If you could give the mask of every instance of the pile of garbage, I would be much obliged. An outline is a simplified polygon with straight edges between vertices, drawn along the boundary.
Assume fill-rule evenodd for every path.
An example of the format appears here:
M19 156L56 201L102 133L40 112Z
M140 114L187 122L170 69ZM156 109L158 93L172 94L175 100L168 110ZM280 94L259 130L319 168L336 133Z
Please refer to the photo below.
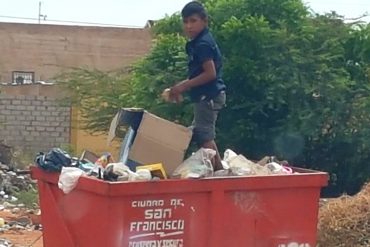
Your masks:
M0 238L0 247L13 247L13 245L9 240Z
M13 196L16 192L28 190L34 190L35 188L35 182L31 179L29 175L22 173L28 173L26 172L18 171L11 168L7 165L3 164L0 163L0 201L2 200L6 201L15 202L17 201L17 197Z
M359 193L353 196L344 195L338 198L329 200L320 208L319 219L319 236L318 238L319 246L332 247L345 247L354 246L358 247L362 246L365 247L370 246L370 184L366 184Z
M266 157L258 162L254 162L239 154L239 155L229 149L225 151L223 162L223 170L214 171L211 161L217 153L214 150L201 148L182 163L168 176L165 169L162 164L138 165L134 167L129 167L125 162L115 162L110 153L105 153L99 157L90 152L90 155L82 155L81 158L72 157L66 152L58 148L54 148L45 154L41 152L36 158L36 162L38 166L47 171L61 172L58 183L59 188L68 193L73 190L81 176L87 176L93 178L114 182L118 181L121 182L145 181L165 179L168 177L175 179L191 179L217 177L244 176L288 175L294 173L286 161L280 162L274 157Z
M10 220L0 217L0 233L9 230L25 230L29 229L32 230L41 228L40 216L41 212L38 208L38 205L33 205L35 209L27 209L25 204L19 202L18 198L16 196L17 193L24 191L35 190L36 185L34 181L27 174L23 175L18 175L24 173L21 171L15 170L8 165L0 164L0 214L14 215L15 217Z
M288 165L286 161L281 162L274 157L265 157L258 162L254 162L248 159L244 156L240 154L239 155L229 149L226 150L222 162L223 168L222 170L214 171L211 161L216 154L214 150L202 148L199 150L186 160L176 169L172 175L173 178L180 178L184 179L189 178L218 177L241 176L254 176L281 175L293 174L293 170Z
M5 213L10 216L5 219L0 217L0 234L10 230L41 230L42 226L41 225L41 217L40 219L41 212L39 209L35 210L31 209L27 209L24 204L17 204L17 205L5 202L0 206L1 211Z

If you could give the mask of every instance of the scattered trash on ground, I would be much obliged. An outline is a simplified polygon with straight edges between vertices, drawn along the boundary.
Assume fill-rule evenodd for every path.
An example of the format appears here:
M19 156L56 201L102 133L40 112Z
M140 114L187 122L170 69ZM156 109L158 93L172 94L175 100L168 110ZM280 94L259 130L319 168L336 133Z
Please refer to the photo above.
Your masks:
M41 211L38 206L37 201L37 197L36 183L30 178L29 171L25 170L18 170L13 167L11 163L7 164L0 163L0 236L0 247L19 247L42 246L42 238ZM30 244L38 242L35 246Z

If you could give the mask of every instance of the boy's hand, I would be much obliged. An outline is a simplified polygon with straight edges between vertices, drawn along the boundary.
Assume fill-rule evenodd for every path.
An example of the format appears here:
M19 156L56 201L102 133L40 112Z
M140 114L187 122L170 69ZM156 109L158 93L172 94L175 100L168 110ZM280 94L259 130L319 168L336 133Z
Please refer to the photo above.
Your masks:
M170 88L170 96L176 96L180 95L186 91L187 91L187 83L186 85L187 80L186 80L184 81L183 81Z
M181 102L183 98L182 99L182 94L189 89L187 84L188 80L184 80L184 81L178 83L174 86L170 88L170 99L174 100L177 103Z
M175 94L177 95L171 94L171 88L168 88L164 90L161 95L162 97L166 102L179 103L183 101L183 98L181 94Z
M161 95L164 100L168 102L179 103L183 101L183 99L182 94L189 89L188 84L188 80L184 80L184 81L178 83L173 86L173 87L165 89Z

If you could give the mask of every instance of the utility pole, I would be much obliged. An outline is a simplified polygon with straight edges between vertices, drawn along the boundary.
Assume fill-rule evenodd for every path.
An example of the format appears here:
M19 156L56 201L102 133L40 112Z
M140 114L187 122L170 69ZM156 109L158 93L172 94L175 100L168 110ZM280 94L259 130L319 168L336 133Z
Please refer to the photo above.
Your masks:
M39 3L39 8L38 21L39 25L41 21L41 18L42 16L45 22L47 15L45 15L41 14L41 4L42 4L40 0Z

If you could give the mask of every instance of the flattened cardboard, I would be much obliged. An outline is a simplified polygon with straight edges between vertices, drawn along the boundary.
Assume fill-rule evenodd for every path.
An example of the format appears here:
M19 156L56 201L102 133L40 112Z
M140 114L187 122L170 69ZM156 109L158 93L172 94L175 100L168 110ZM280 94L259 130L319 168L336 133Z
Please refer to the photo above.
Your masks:
M129 159L137 162L142 165L156 163L162 163L167 173L167 174L171 174L182 162L184 158L184 154L186 150L182 150L173 148L174 147L164 145L161 143L148 138L145 136L138 134L135 139L134 145L131 148L129 156Z
M171 174L176 167L183 161L185 152L190 142L192 135L191 130L185 127L161 118L142 109L132 108L122 108L116 115L112 121L111 124L108 137L108 144L112 141L116 135L116 131L120 125L130 126L136 133L128 155L129 160L134 161L142 165L157 163L162 163L167 173Z
M138 130L138 134L141 134L152 140L160 140L161 144L166 146L170 146L175 149L183 149L188 147L189 143L189 136L191 139L191 134L189 135L189 129L183 126L174 123L149 113L145 112L142 119L140 126Z

